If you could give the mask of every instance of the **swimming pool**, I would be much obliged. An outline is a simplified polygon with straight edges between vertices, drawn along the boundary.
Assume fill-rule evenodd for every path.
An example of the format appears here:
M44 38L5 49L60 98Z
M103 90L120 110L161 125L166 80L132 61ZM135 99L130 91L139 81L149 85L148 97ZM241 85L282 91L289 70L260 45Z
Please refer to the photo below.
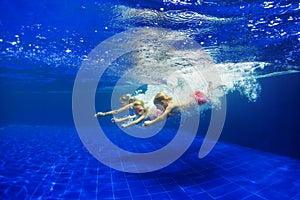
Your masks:
M294 1L149 1L71 1L1 1L0 5L1 105L2 112L0 134L0 199L299 199L300 178L299 93L299 4ZM158 129L139 126L132 129L125 129L111 122L111 116L93 118L95 111L106 111L119 106L118 99L121 94L132 93L146 102L149 107L156 92L164 90L180 101L192 91L198 89L205 90L209 81L221 89L212 94L211 104L167 119ZM108 141L130 154L125 154L108 146ZM142 160L154 152L158 152L154 160ZM159 154L164 147L169 147L164 155ZM213 142L209 144L208 133L215 133L210 135ZM141 155L140 161L133 158Z

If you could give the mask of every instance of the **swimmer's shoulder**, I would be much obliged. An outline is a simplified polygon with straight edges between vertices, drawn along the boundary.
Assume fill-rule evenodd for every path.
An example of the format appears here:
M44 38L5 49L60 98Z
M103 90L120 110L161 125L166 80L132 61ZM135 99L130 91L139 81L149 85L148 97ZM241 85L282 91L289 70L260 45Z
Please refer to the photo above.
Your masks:
M169 105L171 109L176 108L181 106L181 103L177 102L171 102Z

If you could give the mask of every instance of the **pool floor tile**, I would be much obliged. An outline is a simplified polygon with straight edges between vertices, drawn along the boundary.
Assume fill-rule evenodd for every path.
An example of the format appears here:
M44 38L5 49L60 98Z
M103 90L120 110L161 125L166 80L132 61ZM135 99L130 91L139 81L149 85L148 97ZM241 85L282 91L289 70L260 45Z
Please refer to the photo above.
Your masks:
M272 154L219 141L209 155L202 159L198 158L199 147L204 139L198 135L189 149L176 161L163 169L153 172L138 174L117 171L106 166L92 157L82 144L73 127L21 126L8 126L0 129L0 151L5 153L0 154L0 199L81 199L114 200L118 199L125 200L162 200L177 199L206 200L240 199L247 200L300 199L300 160ZM132 148L143 148L140 146L131 144ZM166 143L165 141L156 141L160 145ZM151 148L156 149L155 145L151 142Z

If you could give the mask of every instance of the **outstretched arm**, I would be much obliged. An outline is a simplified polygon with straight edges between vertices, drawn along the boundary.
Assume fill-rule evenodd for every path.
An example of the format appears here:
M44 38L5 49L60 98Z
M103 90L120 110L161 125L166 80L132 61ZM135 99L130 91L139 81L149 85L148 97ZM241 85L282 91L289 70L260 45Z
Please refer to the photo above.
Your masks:
M107 111L109 112L98 112L96 115L95 113L95 117L97 117L109 115L115 115L130 109L131 106L132 108L132 104L127 104L129 105L126 105L117 110Z
M132 115L131 117L129 114L129 116L121 118L116 118L116 117L111 119L112 122L118 123L126 121L130 119L132 119L136 118L136 115Z
M116 111L115 109L113 114L118 114L125 111L130 109L133 105L133 103L131 103L129 104L124 106L117 110Z
M145 121L143 125L141 125L145 127L153 124L154 124L165 119L171 111L175 106L168 106L162 114L153 120L149 121Z
M137 119L127 124L122 124L121 126L124 128L135 125L139 123L144 119L146 118L147 114L148 113L145 113L142 115Z

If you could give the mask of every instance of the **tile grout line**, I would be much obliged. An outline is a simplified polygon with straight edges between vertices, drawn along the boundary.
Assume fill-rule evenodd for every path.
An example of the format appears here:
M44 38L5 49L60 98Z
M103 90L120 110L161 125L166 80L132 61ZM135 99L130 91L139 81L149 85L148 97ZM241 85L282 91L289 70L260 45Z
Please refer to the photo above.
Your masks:
M99 180L99 162L97 168L97 173L96 186L96 200L98 200L98 194Z
M58 160L56 160L52 165L48 171L44 176L36 188L35 188L34 192L30 195L29 199L32 199L34 195L35 194L42 183L46 178L50 172L51 171L52 171L56 168L54 167Z
M112 168L110 168L110 174L111 182L112 194L113 196L111 197L115 200L114 188L113 184L114 185L112 173Z

